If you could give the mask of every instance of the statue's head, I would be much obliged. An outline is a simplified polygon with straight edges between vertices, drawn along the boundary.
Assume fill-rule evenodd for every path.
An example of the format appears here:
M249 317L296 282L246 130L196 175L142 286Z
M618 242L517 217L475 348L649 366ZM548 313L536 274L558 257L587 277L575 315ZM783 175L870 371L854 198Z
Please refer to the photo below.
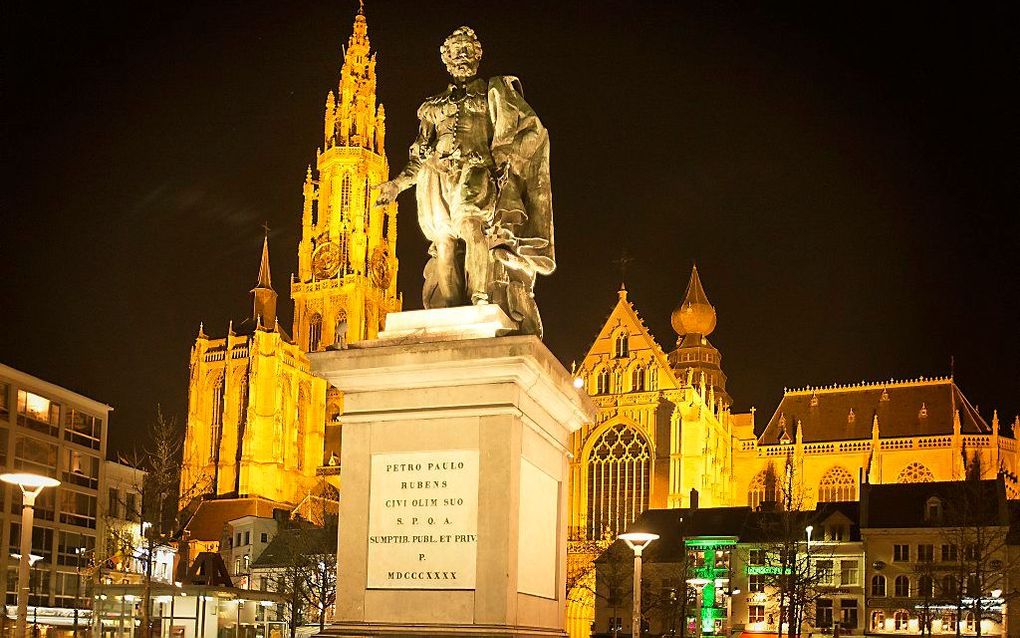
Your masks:
M482 55L482 47L473 29L463 26L456 29L444 42L440 48L441 58L451 76L456 80L462 81L471 78L476 75Z

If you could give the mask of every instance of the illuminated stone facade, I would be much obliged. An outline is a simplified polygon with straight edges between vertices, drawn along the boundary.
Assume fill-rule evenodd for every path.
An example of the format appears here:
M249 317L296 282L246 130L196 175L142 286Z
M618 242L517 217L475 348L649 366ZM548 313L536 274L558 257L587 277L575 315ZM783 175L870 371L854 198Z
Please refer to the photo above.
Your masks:
M307 352L375 337L387 313L401 309L396 288L396 205L373 207L370 189L388 178L388 166L383 152L385 133L383 106L376 103L375 55L370 52L366 18L359 11L346 49L338 89L327 96L324 126L324 146L316 153L316 170L309 167L303 187L302 234L298 248L299 272L291 283L295 322L292 336L277 320L277 293L272 286L267 238L263 251L251 317L229 326L225 338L211 338L201 329L191 352L187 429L182 485L187 497L197 491L216 498L205 502L193 522L193 540L215 543L225 517L261 514L275 506L292 508L317 489L324 476L338 486L342 395L310 372Z
M858 501L862 483L880 484L959 480L976 471L985 479L1001 474L1009 498L1019 498L1016 438L993 416L989 424L968 401L952 378L920 379L786 390L780 405L758 436L753 413L732 414L719 352L708 340L717 319L695 268L683 302L670 317L679 337L676 349L664 355L621 289L618 301L577 372L598 407L597 420L574 434L570 497L571 518L569 566L568 630L573 637L587 636L594 613L591 561L645 509L689 507L691 488L699 490L700 507L751 506L754 510L771 502L812 510L818 502ZM780 487L789 466L793 493L786 497Z
M400 311L401 301L396 289L397 262L396 253L396 203L382 207L374 206L372 189L388 179L388 165L384 154L385 118L383 105L376 105L376 60L370 49L365 16L359 12L349 40L337 92L330 91L326 100L323 149L317 152L315 172L309 167L303 189L302 237L299 246L299 271L290 288L294 304L294 340L307 352L317 351L345 339L350 343L376 337L388 312Z

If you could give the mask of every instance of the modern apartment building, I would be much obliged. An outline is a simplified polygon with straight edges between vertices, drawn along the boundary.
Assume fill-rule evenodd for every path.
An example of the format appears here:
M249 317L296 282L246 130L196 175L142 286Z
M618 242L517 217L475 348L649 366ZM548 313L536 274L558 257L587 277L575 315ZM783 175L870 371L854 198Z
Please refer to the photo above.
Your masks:
M88 593L82 572L94 558L97 542L103 533L98 504L103 477L110 406L0 363L0 466L4 472L32 472L61 480L61 486L44 490L36 501L31 553L40 557L32 566L29 605L29 621L41 624L70 626L74 621L73 608L88 608ZM10 555L19 552L22 497L17 487L4 484L0 489L0 541L8 550L0 553L0 567L6 574L6 605L16 605L17 587L17 560Z

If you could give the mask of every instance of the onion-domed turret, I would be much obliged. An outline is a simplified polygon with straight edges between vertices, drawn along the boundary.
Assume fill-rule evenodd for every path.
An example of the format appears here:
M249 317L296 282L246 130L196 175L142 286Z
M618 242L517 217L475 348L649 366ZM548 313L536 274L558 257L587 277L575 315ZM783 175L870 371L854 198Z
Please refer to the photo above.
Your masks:
M684 299L671 315L671 322L674 329L678 334L677 348L667 356L672 368L682 382L686 381L697 387L703 377L706 385L714 390L714 396L720 398L725 405L731 405L731 399L726 389L727 378L721 367L721 354L709 341L707 337L716 327L716 311L707 298L696 267L694 266Z
M710 334L716 326L716 310L709 302L702 286L696 266L694 266L684 300L673 312L671 316L671 323L675 331L682 337L687 334L699 334L704 336Z

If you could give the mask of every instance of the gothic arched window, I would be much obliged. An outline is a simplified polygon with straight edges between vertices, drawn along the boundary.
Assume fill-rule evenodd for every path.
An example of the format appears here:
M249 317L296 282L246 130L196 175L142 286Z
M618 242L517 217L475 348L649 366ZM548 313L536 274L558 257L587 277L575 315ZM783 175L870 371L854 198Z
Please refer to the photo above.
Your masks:
M645 389L645 368L639 365L632 370L632 391L637 392L643 392Z
M654 365L649 367L648 374L648 391L654 391L658 390L658 370Z
M927 467L922 464L917 462L913 462L904 468L899 474L897 480L898 483L915 483L932 482L936 479L933 474Z
M345 219L349 216L351 193L351 181L350 174L348 173L343 176L341 187L341 197L340 201L341 215L341 219Z
M773 503L778 504L780 501L780 486L774 468L769 466L758 473L751 482L748 489L748 505L754 510L758 510L764 503Z
M619 334L616 338L615 347L615 356L618 358L624 358L629 356L629 341L627 333L624 331Z
M224 374L220 373L214 383L213 389L212 412L210 420L212 427L209 455L209 460L215 460L222 435L223 413L225 408L224 393Z
M607 369L603 369L597 373L597 394L608 394L610 389L609 386L609 373Z
M820 481L818 495L818 502L839 502L856 500L856 483L850 472L842 466L835 466L827 471Z
M318 313L314 313L309 320L308 329L308 352L316 351L319 349L322 333L322 316Z
M588 501L587 506L588 521L586 530L590 539L598 539L609 533L614 537L648 508L651 467L650 449L646 440L636 429L624 424L617 424L604 431L595 442L590 451L587 464Z

